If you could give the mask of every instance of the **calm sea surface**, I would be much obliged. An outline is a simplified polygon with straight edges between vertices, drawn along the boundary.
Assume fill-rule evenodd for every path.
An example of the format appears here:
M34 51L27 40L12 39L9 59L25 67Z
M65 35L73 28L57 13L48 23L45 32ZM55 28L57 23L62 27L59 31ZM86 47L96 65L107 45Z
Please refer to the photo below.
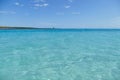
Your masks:
M0 30L0 80L120 80L120 30L83 30L85 29L79 30L61 30L57 29L51 30L39 30L35 29L37 30Z

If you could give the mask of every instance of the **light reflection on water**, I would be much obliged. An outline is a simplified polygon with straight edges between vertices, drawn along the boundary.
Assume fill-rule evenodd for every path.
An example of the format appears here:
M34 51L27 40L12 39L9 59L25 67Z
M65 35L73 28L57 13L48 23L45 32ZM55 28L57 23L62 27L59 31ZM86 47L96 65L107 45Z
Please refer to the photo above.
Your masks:
M17 31L11 30L13 31L0 31L0 80L119 80L120 78L120 31L116 31L114 30L109 31L105 30L101 31L96 30L92 31L91 30L87 31L65 31L67 30L61 31L46 31L36 30L28 31L30 30L24 31L19 30Z

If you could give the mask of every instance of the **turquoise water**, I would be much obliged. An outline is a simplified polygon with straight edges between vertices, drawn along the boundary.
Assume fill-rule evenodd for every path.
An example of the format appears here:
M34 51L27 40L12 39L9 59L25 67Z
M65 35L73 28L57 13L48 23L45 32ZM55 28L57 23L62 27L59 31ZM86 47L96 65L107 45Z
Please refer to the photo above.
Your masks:
M120 80L120 30L0 30L0 80Z

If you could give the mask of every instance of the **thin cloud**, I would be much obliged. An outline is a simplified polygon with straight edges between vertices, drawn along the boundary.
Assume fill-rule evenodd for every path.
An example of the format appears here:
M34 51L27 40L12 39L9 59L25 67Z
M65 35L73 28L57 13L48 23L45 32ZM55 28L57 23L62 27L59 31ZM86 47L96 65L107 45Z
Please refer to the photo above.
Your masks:
M42 5L38 4L34 4L35 7L40 7Z
M12 11L0 11L0 14L16 14L16 12Z
M13 3L17 6L21 6L21 7L25 5L18 2Z
M18 2L16 2L15 5L18 6L21 4Z
M70 8L72 6L66 5L68 6L63 6L66 8Z
M80 15L80 12L72 12L73 15Z
M48 6L48 4L46 3L44 3L43 6L44 7Z
M34 0L34 2L46 2L46 0Z
M72 0L67 0L72 3L74 1Z
M0 14L5 14L9 12L6 11L0 11Z
M37 4L39 3L33 5L36 7L46 7L50 4L45 3L43 4Z

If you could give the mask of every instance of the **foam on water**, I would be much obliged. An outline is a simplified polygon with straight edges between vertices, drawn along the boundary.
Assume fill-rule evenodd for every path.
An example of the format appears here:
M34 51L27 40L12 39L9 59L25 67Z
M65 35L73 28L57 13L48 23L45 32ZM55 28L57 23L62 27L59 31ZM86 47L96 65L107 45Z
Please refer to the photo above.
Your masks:
M102 31L96 30L61 30L30 30L10 30L4 31L6 30L1 30L0 33L0 80L119 80L120 78L120 31L118 30L100 30Z

